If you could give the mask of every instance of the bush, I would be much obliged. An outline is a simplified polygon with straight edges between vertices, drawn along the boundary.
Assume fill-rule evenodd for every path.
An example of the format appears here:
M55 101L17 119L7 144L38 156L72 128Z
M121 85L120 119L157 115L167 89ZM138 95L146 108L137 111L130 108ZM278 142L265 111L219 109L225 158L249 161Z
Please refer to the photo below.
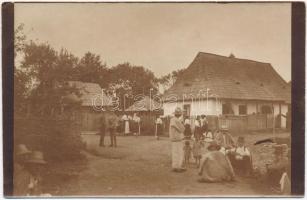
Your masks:
M38 150L43 152L47 162L62 161L72 161L76 160L83 159L81 152L84 146L81 140L80 131L78 124L73 120L66 119L44 118L32 117L30 118L21 118L15 119L14 124L14 140L15 144L24 144L32 150Z

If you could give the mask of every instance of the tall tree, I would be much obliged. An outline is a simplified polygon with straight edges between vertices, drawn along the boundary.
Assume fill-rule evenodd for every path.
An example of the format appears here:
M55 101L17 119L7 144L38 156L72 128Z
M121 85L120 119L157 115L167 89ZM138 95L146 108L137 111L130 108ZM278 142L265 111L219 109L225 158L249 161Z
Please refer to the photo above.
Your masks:
M127 107L133 103L133 96L142 94L145 95L156 94L158 90L157 89L157 81L154 75L154 73L147 69L142 66L133 66L129 63L124 63L113 67L109 71L109 78L110 76L109 85L109 89L114 90L119 98L120 98L122 107Z
M158 82L161 86L162 84L163 89L166 90L170 88L183 73L186 70L184 69L179 69L181 70L176 70L159 78L158 77Z
M32 41L25 45L24 51L24 55L23 59L21 63L21 67L27 74L31 78L32 86L31 91L29 99L32 104L32 112L36 111L42 114L52 114L54 110L60 108L62 103L62 99L66 94L71 93L74 89L67 86L67 81L73 79L72 75L75 66L74 66L77 62L77 58L63 49L59 53L54 50L50 45L46 43L41 43L37 44Z
M107 75L108 71L105 63L102 63L100 56L92 53L91 52L87 52L80 60L78 63L76 70L75 69L77 79L84 82L91 82L100 84L100 86L105 87L107 86L108 80L107 81L108 76Z

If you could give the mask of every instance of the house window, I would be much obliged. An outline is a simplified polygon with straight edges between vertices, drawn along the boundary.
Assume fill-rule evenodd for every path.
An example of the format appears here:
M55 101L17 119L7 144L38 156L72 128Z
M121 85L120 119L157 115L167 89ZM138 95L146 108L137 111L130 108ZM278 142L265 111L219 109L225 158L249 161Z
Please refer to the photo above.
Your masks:
M239 105L239 115L246 115L247 113L247 106L245 105Z
M186 116L190 116L191 105L189 104L185 104L187 105L184 105L183 109L184 107L184 115Z
M263 105L261 108L261 113L264 114L271 114L272 112L272 107L267 105Z
M225 104L222 104L222 114L224 115L228 114L232 114L232 109L231 104L227 103L223 103Z

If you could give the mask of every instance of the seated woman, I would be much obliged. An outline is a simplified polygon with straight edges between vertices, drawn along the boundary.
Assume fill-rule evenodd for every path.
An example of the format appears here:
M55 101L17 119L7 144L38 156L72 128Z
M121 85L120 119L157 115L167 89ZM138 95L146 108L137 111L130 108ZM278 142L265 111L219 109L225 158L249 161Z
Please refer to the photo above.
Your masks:
M198 173L201 177L198 181L201 182L216 182L229 181L233 181L234 179L234 172L229 160L228 159L223 153L219 151L221 146L217 145L216 141L213 141L208 148L209 152L203 156Z
M246 176L250 175L252 171L252 167L251 156L249 150L245 145L245 141L244 137L240 137L242 136L238 137L237 145L238 146L227 151L227 154L236 173L246 175Z

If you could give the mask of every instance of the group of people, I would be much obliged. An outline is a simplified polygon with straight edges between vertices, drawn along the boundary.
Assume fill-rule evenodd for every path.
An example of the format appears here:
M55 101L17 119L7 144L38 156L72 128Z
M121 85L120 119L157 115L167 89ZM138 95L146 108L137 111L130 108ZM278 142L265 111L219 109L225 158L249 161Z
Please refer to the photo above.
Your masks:
M199 169L200 181L208 182L225 181L230 181L234 179L234 170L242 172L247 175L251 173L252 168L251 157L250 153L247 147L245 146L243 137L239 137L237 143L233 139L226 129L221 131L217 130L214 132L209 129L208 121L205 115L196 118L195 123L194 133L192 133L191 124L191 120L187 117L182 121L182 112L181 108L175 108L174 116L171 120L170 125L170 136L172 143L172 167L174 172L182 172L186 170L190 162L191 155L193 155L197 168Z
M117 133L119 133L123 132L125 136L132 134L132 135L139 136L141 132L140 123L141 123L141 119L138 115L137 113L134 113L133 117L130 116L125 113L120 119L115 113L110 111L106 111L102 117L100 119L100 128L99 132L100 138L99 146L104 147L105 143L104 139L107 132L110 136L110 147L117 147L117 142L116 137Z
M141 119L136 112L135 114L134 112L133 117L130 114L129 116L126 112L122 117L121 119L121 123L123 128L124 135L128 135L131 134L137 136L139 136L141 133L140 125L141 121Z
M245 144L245 137L239 136L236 142L227 129L217 130L213 132L209 128L207 119L205 115L196 118L194 125L194 131L192 134L191 124L191 120L187 117L183 120L181 108L177 107L175 110L174 115L170 122L170 137L172 145L172 171L177 172L185 172L189 166L191 155L193 155L198 172L200 182L210 182L233 181L235 178L235 174L249 177L253 174L254 170L252 162L252 156L249 149ZM281 185L285 188L290 188L284 185L289 181L287 175L285 172L287 162L283 159L280 145L274 145L275 151L274 150L275 159L272 164L267 166L268 182L272 185Z
M14 160L14 164L13 185L14 183L13 194L15 196L52 196L48 194L43 194L42 191L41 184L42 180L41 176L46 164L47 164L41 151L30 151L24 144L20 144L16 146Z

